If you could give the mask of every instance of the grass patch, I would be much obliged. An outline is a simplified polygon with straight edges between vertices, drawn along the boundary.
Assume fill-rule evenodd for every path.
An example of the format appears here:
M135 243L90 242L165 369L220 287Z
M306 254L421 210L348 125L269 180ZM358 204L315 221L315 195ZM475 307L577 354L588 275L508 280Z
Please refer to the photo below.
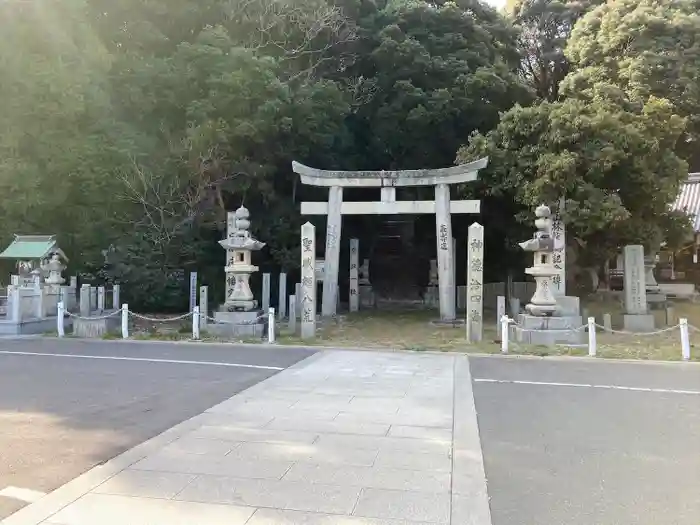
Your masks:
M487 317L484 324L484 335L481 343L467 343L465 326L454 327L431 324L439 316L437 311L423 311L394 312L368 311L339 316L336 320L319 323L317 327L317 337L312 340L301 340L299 336L286 331L286 323L280 323L277 339L280 344L314 346L347 347L474 353L501 353L500 344L497 340L496 319ZM622 335L597 332L597 355L602 358L649 360L681 360L680 332L676 329L666 333L655 335ZM553 356L588 356L587 337L584 335L583 346L556 345L552 347L520 344L510 340L509 353L544 357ZM584 301L582 306L602 324L602 313L612 313L614 329L622 325L622 308L617 304ZM687 317L691 326L695 322L700 328L700 305L685 303L675 305L676 317ZM691 359L700 361L700 332L690 330ZM665 311L656 311L657 326L665 327Z

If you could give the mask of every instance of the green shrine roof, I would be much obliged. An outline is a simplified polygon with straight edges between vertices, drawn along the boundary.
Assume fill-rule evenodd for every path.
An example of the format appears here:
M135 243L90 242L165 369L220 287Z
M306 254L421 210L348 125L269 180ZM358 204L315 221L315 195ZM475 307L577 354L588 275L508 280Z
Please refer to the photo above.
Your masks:
M13 242L0 254L0 258L8 259L31 260L44 258L54 252L58 252L66 261L65 254L58 248L55 236L51 235L15 235Z

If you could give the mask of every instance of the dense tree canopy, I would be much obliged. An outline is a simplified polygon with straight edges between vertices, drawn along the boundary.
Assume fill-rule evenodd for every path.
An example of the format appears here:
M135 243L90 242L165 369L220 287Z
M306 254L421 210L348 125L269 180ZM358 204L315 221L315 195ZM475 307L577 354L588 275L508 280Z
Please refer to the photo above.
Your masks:
M567 199L567 216L582 252L599 254L633 240L658 238L676 220L666 210L685 174L699 135L698 40L700 29L697 0L623 0L603 5L597 0L519 0L508 18L480 1L358 0L36 0L0 2L0 95L5 103L0 118L0 188L2 192L0 242L17 233L57 233L79 271L126 283L135 306L177 305L185 299L177 276L195 268L213 283L220 272L220 239L226 212L244 203L252 211L254 232L269 244L262 267L294 270L298 265L299 201L324 199L324 192L300 185L289 167L293 159L328 169L388 169L444 167L455 161L488 154L492 159L483 181L458 190L485 199L483 219L507 251L522 231L511 215L544 200Z
M584 14L601 4L604 0L520 0L512 3L510 10L515 24L520 30L518 42L521 54L521 71L523 76L541 100L558 101L560 84L570 70L570 65L564 53L565 48L575 24Z
M696 0L620 0L605 4L588 13L576 26L567 47L566 55L575 67L563 87L564 93L579 97L589 97L602 83L609 87L610 96L618 97L614 90L621 90L637 110L651 96L667 99L673 106L675 112L688 120L687 129L678 146L679 154L700 168L698 146L700 139L700 32L700 3Z

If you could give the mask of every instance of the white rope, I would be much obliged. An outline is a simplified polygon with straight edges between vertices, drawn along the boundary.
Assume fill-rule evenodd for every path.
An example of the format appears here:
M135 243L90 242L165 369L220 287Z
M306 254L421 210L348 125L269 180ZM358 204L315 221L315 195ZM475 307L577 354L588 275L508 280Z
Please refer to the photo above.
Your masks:
M678 324L674 326L665 328L657 331L649 332L632 332L620 330L614 330L598 324L596 322L595 326L601 329L605 332L615 334L634 336L648 336L659 335L677 329L680 325Z
M181 320L185 319L192 316L193 312L189 312L180 316L175 317L171 318L153 318L149 317L129 311L129 315L130 314L137 318L152 322L169 322Z
M693 330L699 332L700 332L700 328L698 328L692 325L688 324L688 327Z
M121 310L117 310L107 315L94 317L84 316L77 315L72 313L65 310L67 316L72 318L91 321L92 320L101 320L110 318L121 314Z

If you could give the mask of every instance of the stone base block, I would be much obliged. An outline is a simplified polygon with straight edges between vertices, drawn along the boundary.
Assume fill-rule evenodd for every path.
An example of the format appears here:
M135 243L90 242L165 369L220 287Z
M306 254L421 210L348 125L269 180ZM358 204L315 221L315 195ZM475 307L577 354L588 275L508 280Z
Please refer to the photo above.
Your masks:
M38 335L57 331L57 321L56 317L52 317L45 319L24 320L20 323L16 323L11 320L0 320L0 335L5 336L34 335ZM73 323L73 319L68 317L64 321L65 330L68 332Z
M650 332L655 330L655 320L653 314L625 314L623 317L624 321L623 322L624 330L632 332Z
M373 308L376 306L376 298L371 285L359 285L359 297L360 309L364 309Z
M667 298L666 294L660 293L651 293L647 292L647 302L649 309L654 310L662 310L666 307L667 303Z
M260 310L234 312L222 311L215 312L214 316L215 322L209 322L201 328L211 334L223 337L240 337L261 338L265 336L267 332L267 314Z
M550 346L559 343L581 344L585 342L586 332L581 327L583 323L581 316L541 317L524 314L520 314L517 319L517 325L511 327L510 335L518 343Z
M439 290L437 286L427 286L424 292L423 301L425 306L429 308L435 308L439 307Z
M116 315L112 317L104 319L87 319L75 318L73 325L73 335L77 337L86 338L101 338L107 333L120 331L121 325L121 317ZM109 312L101 314L106 316Z
M545 316L543 317L526 314L520 314L517 318L517 324L525 329L534 330L570 330L582 327L583 321L581 316Z
M569 316L581 316L580 303L580 298L573 296L560 296L556 298L558 307L555 315L564 317Z
M446 320L438 319L430 321L431 325L439 327L457 327L466 325L466 320L460 317L450 320Z

